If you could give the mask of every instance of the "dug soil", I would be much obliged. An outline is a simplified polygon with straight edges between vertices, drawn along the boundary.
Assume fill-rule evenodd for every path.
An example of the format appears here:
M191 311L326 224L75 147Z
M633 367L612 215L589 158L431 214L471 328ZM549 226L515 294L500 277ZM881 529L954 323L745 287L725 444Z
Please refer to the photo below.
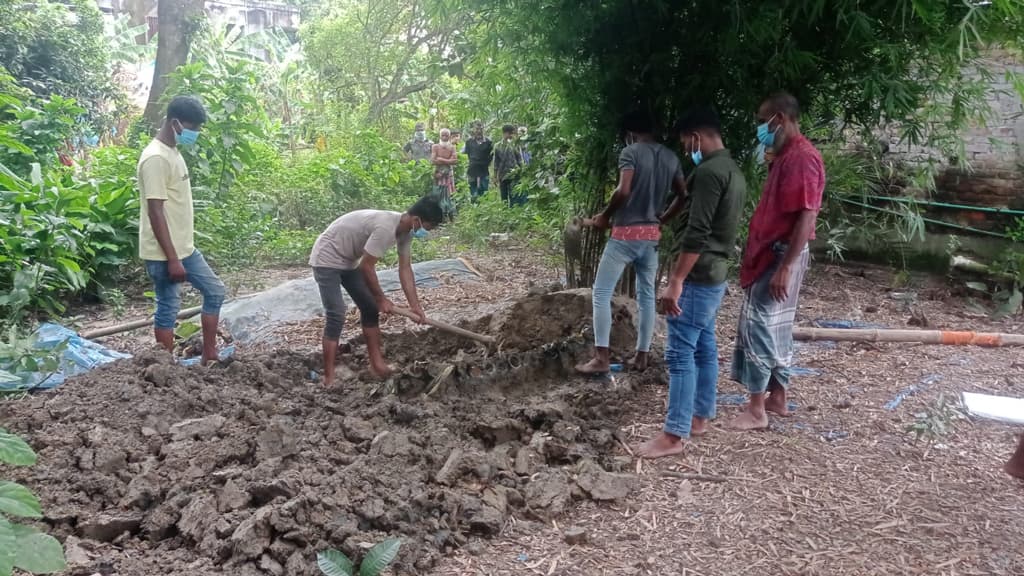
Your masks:
M290 350L250 357L243 352L226 364L210 368L178 366L166 353L149 352L68 381L58 391L0 405L2 426L25 437L40 455L36 467L6 471L39 494L46 516L41 525L65 541L71 574L167 574L314 575L317 551L335 547L356 558L387 536L403 538L395 573L424 574L447 552L501 532L508 522L545 522L567 510L576 499L617 500L629 494L636 477L622 473L630 459L615 457L617 418L634 389L610 378L586 380L571 378L572 367L588 351L590 302L587 290L534 295L463 326L499 338L491 348L431 328L385 336L386 355L402 371L388 382L377 383L358 377L365 352L355 341L337 387L328 390L316 381L320 357ZM634 346L633 311L627 302L616 302L613 348L620 358Z

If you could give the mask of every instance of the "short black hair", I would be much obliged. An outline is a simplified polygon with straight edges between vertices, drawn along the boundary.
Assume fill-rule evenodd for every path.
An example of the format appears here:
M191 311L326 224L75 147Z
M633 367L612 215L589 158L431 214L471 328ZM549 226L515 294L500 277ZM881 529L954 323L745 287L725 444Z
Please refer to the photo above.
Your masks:
M769 96L765 101L769 106L770 110L774 113L782 113L792 120L799 120L800 116L800 108L799 103L795 97L789 93L784 91L779 91Z
M675 131L677 135L695 132L701 130L709 130L721 136L721 122L719 117L715 110L709 106L699 106L690 109L680 118L675 127Z
M194 96L183 95L174 97L169 104L167 110L167 120L176 119L181 122L188 123L198 126L204 124L207 120L207 115L204 107L200 100Z
M502 129L502 132L507 134L508 133L513 133L516 131L515 126L514 126L510 124L505 124Z
M443 220L443 210L438 200L429 196L425 196L416 202L413 206L408 209L408 214L421 218L425 222L435 226L441 224Z
M620 127L625 131L643 134L653 134L655 122L651 114L641 109L635 109L624 116Z

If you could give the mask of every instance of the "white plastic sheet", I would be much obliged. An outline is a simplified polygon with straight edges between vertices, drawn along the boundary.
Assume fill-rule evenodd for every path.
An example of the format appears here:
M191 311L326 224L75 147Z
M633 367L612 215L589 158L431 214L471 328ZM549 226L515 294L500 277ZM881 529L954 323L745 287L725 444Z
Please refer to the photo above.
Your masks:
M324 314L318 289L311 272L308 277L290 281L266 291L226 303L221 311L221 321L237 342L272 342L274 329L278 324L307 320ZM479 281L479 276L460 259L446 259L414 263L412 267L417 287L435 287L441 285L442 277L453 277L463 281ZM381 288L386 294L401 290L397 269L389 269L377 273ZM343 290L347 303L351 303Z
M963 402L968 412L974 416L1014 424L1024 424L1024 398L1015 398L973 393L962 392Z

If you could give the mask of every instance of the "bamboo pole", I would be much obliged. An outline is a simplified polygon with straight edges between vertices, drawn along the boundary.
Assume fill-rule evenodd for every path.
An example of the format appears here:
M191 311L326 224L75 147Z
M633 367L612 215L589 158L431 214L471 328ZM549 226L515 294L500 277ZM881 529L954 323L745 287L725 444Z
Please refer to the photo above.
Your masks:
M445 323L440 321L427 318L427 324L441 330L445 331L484 343L491 344L497 340L494 337L477 333ZM410 310L396 306L393 309L393 313L415 320L414 314Z
M837 329L793 327L793 339L803 341L883 342L916 343L943 345L969 345L985 347L1024 346L1024 335L1001 333L985 333L965 331L913 330L885 329Z
M93 339L142 328L149 326L153 323L153 316L147 318L98 329L87 332L81 333L80 337L84 339ZM201 312L201 306L189 308L180 311L177 316L178 319L185 319L195 316Z

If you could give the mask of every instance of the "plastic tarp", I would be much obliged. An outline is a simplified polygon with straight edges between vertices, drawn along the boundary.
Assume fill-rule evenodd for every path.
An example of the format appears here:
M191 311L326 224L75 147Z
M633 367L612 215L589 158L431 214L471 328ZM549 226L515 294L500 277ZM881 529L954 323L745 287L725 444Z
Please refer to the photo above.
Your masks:
M1024 398L1005 397L967 392L963 392L962 396L964 405L969 413L977 417L989 419L1012 424L1024 424Z
M130 355L112 350L92 341L84 339L68 328L55 323L43 323L35 334L35 348L43 351L52 350L66 341L67 343L61 355L58 370L52 373L34 372L19 372L14 374L20 380L0 383L0 390L8 391L21 390L45 390L53 388L64 382L68 377L87 372L99 366L119 359L130 358Z
M244 342L265 339L275 323L307 320L324 313L315 281L310 277L291 281L267 291L233 301L223 306L221 318L236 340ZM130 358L130 354L122 353L81 337L74 331L60 324L46 323L41 325L35 334L34 348L44 352L38 359L46 356L45 352L67 343L61 355L58 369L53 372L17 372L12 375L18 378L10 381L0 378L0 391L48 390L60 385L69 377L87 372L99 366L116 360ZM460 258L415 263L413 269L418 287L439 287L443 278L450 277L468 281L479 281L479 276ZM401 290L397 269L388 269L378 273L381 289L387 293ZM220 358L225 359L234 353L236 347L230 346L220 351ZM182 365L193 365L199 363L199 358L179 360ZM8 366L0 365L0 370L8 370Z
M308 320L324 314L317 285L311 274L307 277L290 281L269 290L253 295L237 299L224 305L221 311L221 320L236 342L274 342L273 331L278 324ZM417 288L439 287L443 278L447 277L465 281L479 281L479 277L462 259L447 259L414 263L412 267ZM385 293L393 293L401 290L397 269L388 269L379 272L378 277L381 288ZM343 290L347 305L352 306L351 301Z

